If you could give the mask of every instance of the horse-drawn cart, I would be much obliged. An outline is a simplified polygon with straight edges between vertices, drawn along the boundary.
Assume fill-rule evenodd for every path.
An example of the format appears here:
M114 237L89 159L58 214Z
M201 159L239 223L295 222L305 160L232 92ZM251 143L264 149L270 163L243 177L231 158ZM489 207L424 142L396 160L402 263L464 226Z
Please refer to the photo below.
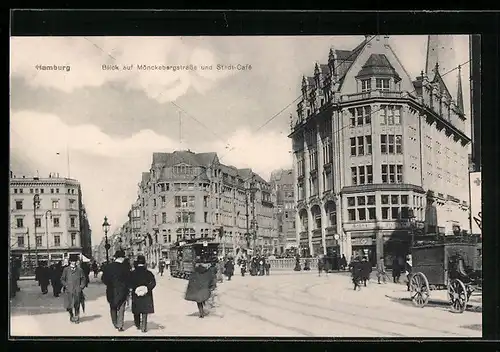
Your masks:
M475 236L443 236L412 243L412 273L410 277L409 287L413 303L419 307L424 307L428 302L431 290L440 290L447 289L449 301L453 312L463 313L473 291L482 290L482 265L480 245Z

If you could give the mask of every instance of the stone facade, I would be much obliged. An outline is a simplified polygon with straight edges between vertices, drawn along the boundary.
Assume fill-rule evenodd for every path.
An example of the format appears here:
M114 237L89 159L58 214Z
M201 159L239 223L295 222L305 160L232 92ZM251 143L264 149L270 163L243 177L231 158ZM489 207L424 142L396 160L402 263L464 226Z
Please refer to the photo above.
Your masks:
M467 163L469 138L464 133L465 121L460 90L455 102L441 78L438 64L433 72L412 80L391 48L387 37L367 36L365 40L352 51L330 49L328 65L316 65L313 77L304 77L302 81L303 98L298 104L296 117L291 126L294 158L297 237L303 255L326 254L329 249L346 255L348 261L353 255L366 254L374 264L381 255L389 262L393 256L406 256L411 241L410 214L414 214L418 227L422 227L427 207L432 203L437 209L438 228L451 234L454 226L468 227L468 180Z
M34 177L16 177L11 174L10 183L10 225L9 229L11 254L21 258L25 269L30 263L33 268L37 262L52 262L62 260L72 254L83 254L88 257L92 256L91 231L83 201L80 184L77 180L50 175L46 178Z
M194 153L190 151L176 151L172 153L154 153L150 171L143 173L139 188L140 232L146 242L144 250L149 262L157 262L162 256L166 256L170 245L184 238L206 238L221 242L224 252L233 254L249 245L253 248L272 251L277 242L277 236L273 224L273 209L274 205L270 184L249 169L239 169L221 164L216 153Z

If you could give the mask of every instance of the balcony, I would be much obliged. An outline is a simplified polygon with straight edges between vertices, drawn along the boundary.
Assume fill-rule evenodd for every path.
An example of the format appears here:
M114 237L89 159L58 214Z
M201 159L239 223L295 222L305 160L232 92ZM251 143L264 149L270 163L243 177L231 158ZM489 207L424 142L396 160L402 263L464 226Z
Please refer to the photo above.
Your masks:
M379 98L400 99L407 98L410 96L406 92L396 91L391 91L371 90L373 91L357 93L341 96L341 102L350 102L369 99Z

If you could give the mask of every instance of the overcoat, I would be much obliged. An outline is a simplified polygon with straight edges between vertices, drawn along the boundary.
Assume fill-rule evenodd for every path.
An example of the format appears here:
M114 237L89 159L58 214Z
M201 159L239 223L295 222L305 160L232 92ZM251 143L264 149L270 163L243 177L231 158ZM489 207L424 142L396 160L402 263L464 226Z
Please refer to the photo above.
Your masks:
M103 272L102 277L102 281L106 286L106 294L107 300L111 308L117 308L127 300L129 291L130 283L129 283L131 272L129 266L123 263L117 262L112 262L114 263L107 264Z
M132 290L132 313L135 314L150 314L154 313L153 290L156 285L156 281L153 273L152 273L143 266L137 266L135 270L130 274L130 287ZM138 286L147 286L148 292L144 296L140 296L136 295L135 290Z
M232 260L228 260L225 264L225 274L228 276L233 276L234 274L234 264Z
M83 294L83 290L86 285L86 278L84 273L82 269L78 267L72 268L68 266L64 268L61 278L61 283L65 289L64 296L64 309L72 309L80 306L83 302L84 297Z
M210 296L211 291L216 288L216 279L214 275L213 276L213 271L202 266L196 266L193 273L190 276L185 296L185 300L189 301L193 301L199 303L205 302Z
M361 264L361 279L366 280L368 280L370 276L370 274L372 270L372 266L370 262L366 261L363 261L359 264Z

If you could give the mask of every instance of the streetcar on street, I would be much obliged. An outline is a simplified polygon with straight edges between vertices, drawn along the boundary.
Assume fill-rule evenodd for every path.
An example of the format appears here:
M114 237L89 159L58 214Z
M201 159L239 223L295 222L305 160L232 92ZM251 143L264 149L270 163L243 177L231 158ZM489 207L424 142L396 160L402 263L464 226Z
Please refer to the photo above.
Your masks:
M202 238L200 239L187 239L176 242L171 246L169 251L170 265L170 273L172 277L185 279L189 279L189 277L194 270L196 262L209 263L217 262L220 244L218 242L214 242L214 238Z

